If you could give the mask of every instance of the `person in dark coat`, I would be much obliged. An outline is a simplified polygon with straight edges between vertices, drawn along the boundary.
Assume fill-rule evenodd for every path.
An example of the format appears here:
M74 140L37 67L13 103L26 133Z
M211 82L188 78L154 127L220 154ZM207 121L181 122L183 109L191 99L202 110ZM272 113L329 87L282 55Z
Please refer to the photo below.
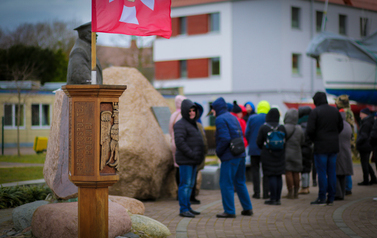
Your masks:
M305 136L302 130L300 125L297 125L298 121L298 109L289 109L286 113L284 119L284 124L287 134L287 139L285 143L285 164L286 168L285 175L288 192L288 194L282 198L294 199L292 198L298 198L298 193L300 186L300 173L303 170L301 146L303 145L305 140Z
M205 154L204 150L205 148L202 136L197 126L198 111L196 105L188 99L182 100L181 111L182 118L174 124L174 133L176 149L176 162L179 166L180 180L178 191L178 197L180 208L180 216L185 217L190 217L192 218L200 214L199 212L192 210L190 200L191 193L196 179L196 169L199 164L201 164L204 159Z
M305 140L301 147L303 169L301 173L301 185L302 187L298 194L308 194L310 193L309 189L310 183L309 179L311 179L309 175L312 169L313 159L313 144L311 140L309 138L306 133L307 123L309 115L312 109L308 106L303 106L305 107L299 107L298 111L299 113L299 118L298 123L301 127L305 136Z
M225 100L221 97L213 102L211 111L216 118L215 122L216 128L216 155L221 159L220 177L220 181L219 181L224 212L216 215L219 218L232 218L236 217L235 213L234 194L234 188L236 191L243 209L240 215L251 216L253 213L252 206L246 185L245 166L245 153L236 156L231 153L230 146L231 140L242 136L240 125L237 119L227 111L227 106Z
M261 126L257 138L256 143L261 150L261 159L263 172L264 176L268 176L270 195L270 200L266 200L264 204L273 205L281 205L280 201L282 188L283 185L282 180L282 176L285 172L285 150L275 151L271 151L265 147L265 143L267 139L268 132L272 131L271 127L278 128L278 130L283 132L287 134L284 126L279 124L280 113L277 108L271 108L266 116L266 123Z
M368 108L365 108L360 111L360 115L361 123L358 133L356 143L356 147L360 154L360 158L363 174L363 181L357 184L360 185L371 185L377 183L377 179L373 170L369 162L370 154L372 150L372 146L370 145L369 140L370 134L373 126L374 120L373 116ZM369 181L369 175L372 178Z
M334 107L328 105L326 94L323 92L316 92L313 99L316 108L313 109L309 115L306 133L313 142L314 144L314 158L318 179L319 190L318 197L315 201L311 202L311 205L333 205L336 189L336 158L339 151L339 134L343 129L343 120L338 110ZM325 199L327 194L327 200Z
M352 128L346 119L346 115L345 111L341 108L340 112L343 119L343 125L344 125L343 129L339 135L339 152L337 157L336 166L337 185L336 190L335 200L343 200L346 193L346 176L353 175L352 153L351 148Z

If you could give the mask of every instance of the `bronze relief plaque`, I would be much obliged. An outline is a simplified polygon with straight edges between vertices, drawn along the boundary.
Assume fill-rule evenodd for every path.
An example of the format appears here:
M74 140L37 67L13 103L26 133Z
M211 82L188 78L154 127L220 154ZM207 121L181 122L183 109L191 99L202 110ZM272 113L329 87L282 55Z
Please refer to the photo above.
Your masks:
M95 160L94 156L95 142L95 121L94 112L95 102L74 102L74 146L73 144L74 152L74 175L79 176L94 176L94 166Z

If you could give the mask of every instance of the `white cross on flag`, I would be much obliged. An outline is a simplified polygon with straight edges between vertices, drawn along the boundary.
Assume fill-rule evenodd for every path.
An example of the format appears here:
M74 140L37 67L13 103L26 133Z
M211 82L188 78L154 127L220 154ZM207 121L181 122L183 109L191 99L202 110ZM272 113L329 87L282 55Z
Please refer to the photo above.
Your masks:
M165 38L170 38L172 32L171 27L171 18L170 14L171 10L171 0L92 0L92 31L96 32L113 33L130 35L143 36L159 35Z

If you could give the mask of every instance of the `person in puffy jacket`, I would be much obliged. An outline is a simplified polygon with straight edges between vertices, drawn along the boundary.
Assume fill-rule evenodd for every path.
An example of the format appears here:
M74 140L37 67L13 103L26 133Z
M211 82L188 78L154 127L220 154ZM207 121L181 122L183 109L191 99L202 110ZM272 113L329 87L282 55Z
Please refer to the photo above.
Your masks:
M213 102L211 111L216 118L215 120L216 130L216 155L221 159L220 180L219 182L221 191L223 208L224 208L224 212L216 215L219 218L232 218L236 217L236 214L234 200L234 188L236 191L243 209L240 215L251 216L253 213L252 206L246 185L245 166L245 153L236 156L231 153L230 146L231 139L240 138L240 125L237 119L227 111L227 106L225 100L221 97Z
M243 117L243 113L242 109L237 103L237 101L234 101L233 104L233 106L231 114L236 117L240 124L242 132L245 148L246 147L248 146L248 143L245 137L246 123L242 118Z
M316 92L313 99L316 108L313 109L309 115L306 133L313 142L314 144L314 157L316 169L318 176L318 180L319 190L318 197L315 201L311 202L311 205L333 205L336 189L336 158L339 151L339 134L343 128L343 120L338 110L334 107L328 105L326 94L323 92ZM327 200L325 199L327 194Z
M368 108L365 108L360 111L361 124L359 129L357 138L356 143L356 147L360 154L360 158L363 174L363 181L357 184L360 185L371 185L377 183L377 179L372 167L369 162L370 154L372 150L372 146L370 144L370 133L371 133L374 121L374 117L373 116ZM369 181L369 175L372 178Z
M282 176L285 172L285 149L275 151L271 150L266 147L268 135L268 133L272 131L272 128L277 128L277 130L283 132L285 135L285 139L287 134L284 125L279 125L280 114L277 108L271 108L266 117L266 123L261 126L258 135L256 142L258 146L261 150L261 159L263 172L264 176L268 177L269 186L270 194L270 199L265 201L265 204L270 205L281 205L281 200L280 202L282 187L283 185L282 180Z
M303 169L302 158L302 154L301 147L305 141L305 136L302 130L300 125L298 125L298 113L297 109L290 109L286 112L284 120L284 124L287 134L287 139L285 143L285 162L286 170L285 174L288 193L285 197L291 199L298 198L298 193L300 186L300 173Z
M182 118L181 111L181 105L183 100L187 98L186 97L181 95L177 95L175 98L175 101L176 111L172 113L171 117L170 115L169 128L169 133L171 137L171 147L173 158L174 165L176 169L175 177L176 179L177 186L179 186L179 167L177 163L176 164L175 156L176 148L174 136L174 128L173 128L176 122Z
M261 150L258 146L256 142L258 134L260 128L265 122L266 115L270 109L270 105L268 101L263 100L258 103L257 108L257 114L254 114L249 117L246 127L245 136L249 144L248 149L248 153L250 156L251 168L251 172L253 183L253 187L254 193L252 197L258 199L260 198L260 166L261 160L260 156L261 154ZM263 199L269 199L269 192L268 177L263 175Z
M299 113L299 118L298 123L301 127L303 131L305 138L304 144L301 145L302 159L303 169L301 173L301 185L302 187L298 194L308 194L310 193L309 189L310 183L310 177L309 175L312 169L313 159L313 144L309 138L306 134L307 123L309 115L312 109L308 106L302 106L304 107L299 107L298 111ZM313 181L317 178L313 176Z
M178 197L180 208L180 216L185 217L189 217L193 218L200 213L191 209L190 197L196 180L196 169L199 164L201 164L204 159L205 153L205 147L201 133L198 128L197 123L198 112L197 107L193 102L188 99L182 100L181 111L182 118L174 124L174 133L176 149L176 162L179 166L180 174L180 181L178 191Z
M344 200L344 196L346 195L346 176L353 175L352 153L351 150L352 128L346 119L346 112L341 108L340 112L343 119L343 125L344 125L343 129L339 135L339 147L340 149L337 157L336 166L337 185L336 189L335 200Z

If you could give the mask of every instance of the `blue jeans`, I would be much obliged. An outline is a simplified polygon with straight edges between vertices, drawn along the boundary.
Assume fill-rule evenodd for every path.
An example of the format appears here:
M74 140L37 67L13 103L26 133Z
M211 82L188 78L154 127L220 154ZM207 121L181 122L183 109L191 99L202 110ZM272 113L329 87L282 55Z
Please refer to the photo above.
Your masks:
M191 210L190 196L196 179L196 166L190 165L180 165L179 168L180 178L180 182L178 190L178 197L180 208L180 213L186 212L190 210Z
M269 185L270 193L270 201L279 201L281 197L281 193L283 184L282 179L282 175L277 175L275 176L268 176Z
M345 190L348 191L352 191L352 177L351 175L347 175L346 178L346 186Z
M319 191L318 198L322 201L326 201L326 193L328 202L333 202L335 197L336 189L336 163L337 153L331 153L329 154L314 154L315 165L318 177L318 181Z
M221 162L220 175L220 180L219 182L221 191L223 207L225 213L235 215L234 194L234 188L235 188L241 204L244 210L251 210L252 206L249 194L246 186L245 165L245 158L238 158L227 161Z

